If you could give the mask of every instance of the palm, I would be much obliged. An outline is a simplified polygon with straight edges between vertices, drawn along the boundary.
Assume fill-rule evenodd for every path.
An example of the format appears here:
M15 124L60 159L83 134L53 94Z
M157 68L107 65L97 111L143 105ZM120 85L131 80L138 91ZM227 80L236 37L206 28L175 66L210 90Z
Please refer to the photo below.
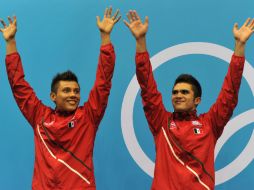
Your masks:
M111 18L105 18L100 22L98 24L99 30L102 32L106 33L110 33L115 23L113 19Z
M136 20L129 24L129 27L131 31L135 37L137 39L145 35L148 29L148 24L146 23L144 24L140 21L142 20Z
M3 29L2 30L4 39L7 41L13 38L14 38L15 35L17 30L16 26L14 24L10 24L9 26Z
M254 23L253 19L250 23L250 19L247 19L244 25L239 29L238 28L236 23L233 30L234 36L234 38L238 41L245 43L249 38L254 31L253 32L254 27Z
M234 36L236 40L238 40L242 42L246 42L252 33L252 30L250 28L246 27L241 27L240 29L234 32Z

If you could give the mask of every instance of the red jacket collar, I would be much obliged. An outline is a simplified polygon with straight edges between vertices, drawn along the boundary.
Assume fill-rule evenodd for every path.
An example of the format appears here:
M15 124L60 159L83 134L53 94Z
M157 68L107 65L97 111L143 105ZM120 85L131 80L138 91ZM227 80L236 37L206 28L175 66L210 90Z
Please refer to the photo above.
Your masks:
M186 112L173 112L173 120L193 120L197 119L197 112L195 109L194 111Z

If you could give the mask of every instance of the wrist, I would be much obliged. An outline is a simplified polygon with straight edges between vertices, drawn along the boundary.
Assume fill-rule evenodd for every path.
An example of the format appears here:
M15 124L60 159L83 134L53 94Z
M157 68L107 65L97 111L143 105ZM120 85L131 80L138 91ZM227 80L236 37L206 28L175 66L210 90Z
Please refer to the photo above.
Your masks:
M102 32L100 32L101 39L102 38L109 38L110 37L110 33Z
M145 52L146 50L146 39L144 35L143 37L136 39L136 52L141 53L141 52Z
M241 47L245 46L246 42L243 42L239 40L235 40L235 46L237 46Z
M13 39L8 39L10 40L6 41L6 55L13 54L11 53L17 52L16 43L15 38L11 38Z
M144 36L137 38L136 37L136 42L139 44L141 44L145 42L146 40L145 34Z
M110 43L111 42L110 38L110 34L101 32L101 45L105 45Z
M235 43L235 47L234 54L238 56L244 56L245 54L245 48L246 42L242 42L238 40L236 40Z
M6 39L6 43L8 44L12 44L17 42L16 41L15 38L9 38L11 39Z

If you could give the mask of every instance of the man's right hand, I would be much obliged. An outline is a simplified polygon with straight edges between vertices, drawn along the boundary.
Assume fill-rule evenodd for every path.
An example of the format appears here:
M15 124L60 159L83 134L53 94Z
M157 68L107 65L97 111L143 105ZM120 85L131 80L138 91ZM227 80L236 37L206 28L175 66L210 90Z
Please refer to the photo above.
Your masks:
M17 29L17 20L15 15L12 20L9 16L8 18L9 22L9 25L5 25L7 24L1 19L0 20L1 24L2 22L3 28L0 28L0 30L3 34L3 36L6 41L7 42L12 40L16 37L15 36Z
M252 19L248 18L243 25L239 28L237 23L235 23L233 30L233 32L235 40L235 52L234 50L235 55L240 56L244 56L245 54L245 45L248 40L254 32L254 19L250 20Z
M141 39L141 38L145 37L146 34L148 29L148 17L145 18L145 22L143 24L140 18L135 10L134 11L130 10L127 14L127 15L129 22L128 24L128 22L124 20L125 25L129 28L133 35L136 39L137 40Z
M148 17L145 17L145 20L143 24L140 18L135 10L134 11L130 10L127 14L127 15L129 22L128 22L124 20L125 25L129 28L136 40L136 52L140 52L138 53L145 52L146 50L146 37L145 37L148 30Z

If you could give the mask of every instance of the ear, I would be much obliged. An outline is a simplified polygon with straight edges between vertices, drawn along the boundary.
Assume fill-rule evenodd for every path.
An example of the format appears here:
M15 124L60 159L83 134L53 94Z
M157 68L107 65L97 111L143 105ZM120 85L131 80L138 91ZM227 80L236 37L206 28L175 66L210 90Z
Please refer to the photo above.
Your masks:
M51 92L50 95L51 100L54 102L56 101L56 93L55 92Z
M196 106L196 108L201 101L201 97L197 97L194 99L194 103Z

